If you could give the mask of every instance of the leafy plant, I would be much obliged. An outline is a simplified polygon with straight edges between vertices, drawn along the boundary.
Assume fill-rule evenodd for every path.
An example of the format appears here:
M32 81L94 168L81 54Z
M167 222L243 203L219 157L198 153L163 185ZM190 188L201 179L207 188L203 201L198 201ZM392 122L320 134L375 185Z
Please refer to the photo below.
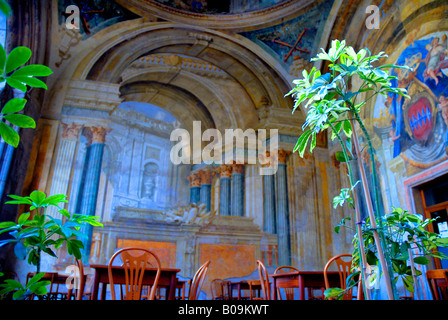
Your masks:
M88 215L74 214L70 214L67 210L60 207L59 204L67 202L65 195L59 194L46 197L45 193L38 191L34 191L27 197L22 197L14 195L8 196L15 200L5 202L8 204L13 204L26 205L30 206L30 212L21 214L16 222L8 221L0 223L0 233L8 232L11 238L0 241L0 246L10 243L15 243L14 251L17 257L24 260L28 257L28 263L36 266L39 273L40 269L41 253L44 252L51 256L56 257L54 250L60 247L65 243L69 254L74 256L79 259L81 258L82 241L78 240L77 237L86 237L79 229L83 226L88 224L103 227L102 223L98 221L98 217ZM51 206L58 207L58 212L62 215L63 219L53 217L46 214L46 210Z
M51 69L45 66L37 64L22 66L28 62L31 56L31 49L24 47L15 47L7 57L4 49L0 44L0 83L5 81L8 85L21 91L26 93L27 86L47 89L46 83L34 77L41 76L47 76L53 73ZM20 140L19 135L12 126L16 126L22 128L36 128L35 121L31 117L19 113L25 106L28 100L19 98L13 98L6 103L0 112L0 116L2 120L7 120L0 122L0 134L6 143L17 147Z
M48 280L39 281L46 273L38 273L32 277L24 287L19 281L11 279L6 279L4 283L0 285L2 287L5 289L0 290L0 296L4 296L8 294L12 293L12 299L20 299L26 297L30 293L38 295L43 295L47 294L47 286L52 283Z
M48 76L52 74L52 70L46 66L38 64L25 65L31 57L32 53L29 48L22 46L16 47L7 55L2 45L0 45L0 83L5 82L10 86L24 92L28 91L26 86L47 89L46 83L35 77ZM35 128L36 126L34 119L21 113L27 102L26 99L13 98L4 105L0 112L0 135L5 142L15 147L17 147L20 140L20 136L13 127L14 126L21 128ZM0 12L6 16L10 15L12 10L8 3L4 0L0 0Z
M423 220L422 216L410 213L402 208L393 208L392 212L384 217L384 232L394 274L394 281L397 282L401 279L406 290L410 292L415 292L417 287L416 278L422 274L415 266L416 264L421 265L426 265L430 262L428 256L444 259L448 258L446 254L438 251L438 247L448 247L448 238L443 238L439 235L435 233L427 231L426 227L437 219L427 219ZM363 228L363 242L366 252L367 261L369 265L374 266L379 263L372 231L367 222ZM324 292L326 297L341 298L346 291L357 285L357 282L352 279L347 279L347 286L345 291L339 288L332 288ZM356 234L353 240L354 245L352 269L354 277L358 275L360 266L360 255L358 243L359 239ZM349 228L345 223L348 219L344 218L338 225L335 231L339 233L339 228L342 226ZM370 286L377 278L370 278Z
M346 46L345 41L333 40L329 51L322 50L312 61L320 60L327 62L330 72L323 74L314 67L309 72L304 70L302 74L303 78L292 81L296 86L286 95L291 95L295 98L294 111L301 105L308 110L305 122L302 127L303 133L299 138L294 149L302 157L309 144L310 153L316 146L317 136L320 132L329 130L332 140L337 139L343 151L336 152L336 159L347 164L350 186L341 190L341 194L335 198L333 202L335 207L349 202L355 209L358 237L362 237L360 208L357 200L360 196L351 166L351 161L356 159L361 178L360 180L366 201L370 224L381 267L386 281L389 299L394 299L396 290L391 277L392 272L390 260L385 249L387 248L382 229L382 209L380 205L379 185L375 165L375 152L368 132L361 117L361 112L366 103L377 95L397 94L403 96L408 97L405 89L392 87L391 81L397 78L391 75L385 70L396 68L409 68L405 66L387 65L374 66L380 59L388 56L382 52L373 56L368 49L362 49L357 52L350 46ZM368 184L364 165L362 161L358 135L356 124L367 144L366 149L370 157L368 167L371 168L372 188ZM360 245L363 278L366 280L367 263L363 246Z

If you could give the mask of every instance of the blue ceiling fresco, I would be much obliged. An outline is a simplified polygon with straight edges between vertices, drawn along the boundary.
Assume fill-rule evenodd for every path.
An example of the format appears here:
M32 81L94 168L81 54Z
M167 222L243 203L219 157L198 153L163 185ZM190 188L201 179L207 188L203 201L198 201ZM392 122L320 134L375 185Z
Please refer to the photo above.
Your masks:
M277 25L266 28L248 32L241 33L241 35L251 40L268 52L288 70L289 68L298 57L308 61L315 56L319 48L319 42L327 19L333 4L334 0L328 0L323 2L299 16L293 19Z

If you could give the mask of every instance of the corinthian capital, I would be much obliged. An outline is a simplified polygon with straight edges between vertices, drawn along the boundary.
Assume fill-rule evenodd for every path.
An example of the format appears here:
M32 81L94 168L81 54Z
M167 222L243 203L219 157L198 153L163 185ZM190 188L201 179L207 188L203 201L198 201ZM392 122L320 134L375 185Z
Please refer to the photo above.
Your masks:
M72 140L77 140L79 132L82 127L82 125L80 125L73 123L70 124L62 123L62 137L63 139Z
M84 133L84 134L87 138L89 142L88 144L99 143L105 143L106 134L110 132L112 130L108 128L96 127L86 127Z

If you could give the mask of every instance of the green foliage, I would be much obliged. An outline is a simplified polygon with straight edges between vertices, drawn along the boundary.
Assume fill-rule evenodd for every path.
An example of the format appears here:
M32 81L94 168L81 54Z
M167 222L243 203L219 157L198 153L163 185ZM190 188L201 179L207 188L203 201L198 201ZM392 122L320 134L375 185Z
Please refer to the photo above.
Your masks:
M10 243L15 243L14 251L17 257L21 259L28 259L28 263L39 267L41 255L41 252L45 252L51 256L56 257L54 250L60 247L65 243L69 254L81 259L81 250L83 246L82 242L76 238L85 236L80 230L81 227L88 224L103 227L102 223L98 221L98 217L88 215L70 214L67 210L60 207L60 204L66 202L66 196L61 194L46 197L45 193L38 191L33 191L30 196L24 197L13 195L8 196L14 200L6 202L8 204L17 204L30 206L30 212L23 213L18 218L17 222L9 221L0 223L0 233L8 232L11 237L5 240L0 241L0 246ZM56 206L62 218L56 218L45 214L46 210L49 206Z
M52 74L52 70L46 66L37 64L25 65L31 57L32 53L29 48L21 46L15 48L7 55L4 48L0 44L0 83L5 82L10 86L23 92L27 92L27 86L31 87L47 89L46 84L41 80L35 77L44 77ZM14 98L7 102L0 112L0 135L5 142L15 147L19 145L20 137L13 126L21 128L36 128L35 120L25 114L19 114L25 106L27 100ZM5 0L0 0L0 12L6 16L11 15L11 9L9 5Z
M419 215L412 214L401 208L393 208L392 212L384 217L383 229L394 273L394 281L402 280L405 287L409 292L414 292L414 281L411 266L408 262L411 258L409 254L409 248L413 252L412 257L414 264L422 265L426 265L430 262L428 258L430 256L446 260L448 256L438 251L438 247L448 247L448 238L442 238L438 234L427 231L426 228L429 224L435 221L435 219L424 219ZM366 254L368 264L375 267L379 265L379 261L372 230L369 223L369 218L363 225L363 242ZM360 261L360 255L358 243L358 237L356 233L353 240L354 247L352 265L352 270L357 270L362 267ZM325 292L326 297L340 298L340 295L344 293L343 289L337 290L329 290ZM345 222L350 218L343 218L335 229L338 233L340 227L345 226ZM368 279L372 282L376 280L374 272ZM418 269L414 269L416 276L420 276L422 274ZM347 290L357 283L347 283Z
M294 111L301 105L308 109L306 120L302 127L304 133L300 136L294 149L303 155L310 140L310 153L315 146L316 134L324 130L330 129L332 139L344 134L347 138L351 137L353 130L350 120L351 113L358 114L367 101L377 94L385 94L392 93L406 96L406 91L401 88L393 88L390 81L397 78L382 70L389 68L409 68L395 65L386 65L375 67L371 64L386 56L383 52L376 55L371 55L369 49L361 49L357 54L352 47L345 45L345 41L333 40L328 54L323 50L312 61L321 60L330 62L329 67L331 73L322 74L314 66L308 73L305 69L302 73L303 78L292 81L296 86L286 95L291 95L295 98ZM373 95L356 105L356 100L360 94L370 93ZM356 90L350 87L354 78L360 79L361 85Z
M47 280L39 281L44 275L44 273L38 273L32 277L24 287L19 281L11 279L6 279L4 283L0 285L1 290L0 291L0 296L4 296L8 294L12 293L12 299L20 299L27 295L30 292L37 295L43 295L47 294L47 286L51 284L51 282Z

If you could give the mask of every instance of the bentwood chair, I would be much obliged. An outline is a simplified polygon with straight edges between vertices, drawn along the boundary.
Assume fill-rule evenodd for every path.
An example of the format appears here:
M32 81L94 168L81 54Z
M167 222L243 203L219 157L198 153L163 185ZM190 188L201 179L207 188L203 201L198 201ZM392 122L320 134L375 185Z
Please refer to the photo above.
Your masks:
M263 298L261 296L260 287L261 289L261 281L259 280L247 280L247 281L249 285L249 299L252 300L263 300Z
M223 279L213 279L210 284L211 288L212 298L214 300L224 300L224 283Z
M434 270L428 270L426 273L426 277L434 300L448 300L448 269L436 269Z
M274 274L290 272L296 272L300 271L296 268L291 266L279 266L274 272ZM294 300L294 289L292 288L284 288L285 290L285 296L286 300ZM282 298L280 290L280 288L277 288L277 295L279 300L283 299Z
M78 268L78 272L75 284L75 300L82 300L86 296L91 296L89 295L91 294L86 291L87 275L85 274L84 267L83 263L81 259L75 259ZM70 299L70 297L68 294L68 299Z
M208 269L210 262L211 261L206 261L197 271L193 278L189 289L188 300L198 300L200 291L204 282Z
M328 270L330 266L333 262L336 263L337 268L339 273L340 281L340 289L346 289L346 281L352 272L351 268L352 264L352 254L341 254L331 258L327 263L324 269L324 277L326 290L330 288L328 277ZM344 292L343 300L353 300L353 289L351 289ZM358 293L357 298L358 300L362 299L362 291L361 280L358 286ZM350 259L342 259L345 257Z
M114 254L109 261L108 268L109 281L111 290L111 299L116 300L112 266L114 261L119 255L121 258L125 274L125 286L124 294L122 298L126 300L140 300L142 291L142 283L145 270L149 265L157 269L156 275L153 284L152 283L150 293L147 298L149 300L154 300L161 271L161 268L159 259L154 253L147 249L135 247L130 247L121 249Z
M259 275L263 294L264 300L271 300L272 298L271 293L271 289L269 281L269 276L266 268L263 262L259 260L257 260L258 270Z

